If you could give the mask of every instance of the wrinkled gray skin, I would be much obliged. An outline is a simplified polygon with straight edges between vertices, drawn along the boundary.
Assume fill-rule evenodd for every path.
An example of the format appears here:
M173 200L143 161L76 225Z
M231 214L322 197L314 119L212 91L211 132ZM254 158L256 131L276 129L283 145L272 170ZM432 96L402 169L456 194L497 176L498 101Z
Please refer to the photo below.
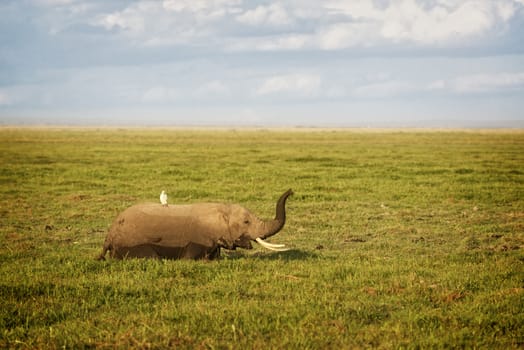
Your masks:
M258 218L248 210L239 205L218 203L203 203L187 205L170 205L165 207L158 203L150 203L134 205L121 213L114 221L109 231L104 244L103 250L98 259L104 261L106 253L110 251L111 257L119 259L130 257L142 258L197 259L215 259L220 255L220 248L232 250L239 248L252 249L251 241L260 238L264 239L280 232L286 221L285 206L286 199L293 193L291 189L282 194L277 203L275 219L264 221Z

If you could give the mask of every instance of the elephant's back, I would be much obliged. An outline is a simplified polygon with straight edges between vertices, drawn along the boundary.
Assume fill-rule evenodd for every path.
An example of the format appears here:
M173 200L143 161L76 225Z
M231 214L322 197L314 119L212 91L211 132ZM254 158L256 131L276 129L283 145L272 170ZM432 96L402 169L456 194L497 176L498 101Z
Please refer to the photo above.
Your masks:
M218 212L223 212L226 205L221 203L202 203L182 205L172 205L164 206L159 203L141 203L128 208L121 214L132 217L136 216L147 217L161 217L165 218L174 217L201 217L215 214Z

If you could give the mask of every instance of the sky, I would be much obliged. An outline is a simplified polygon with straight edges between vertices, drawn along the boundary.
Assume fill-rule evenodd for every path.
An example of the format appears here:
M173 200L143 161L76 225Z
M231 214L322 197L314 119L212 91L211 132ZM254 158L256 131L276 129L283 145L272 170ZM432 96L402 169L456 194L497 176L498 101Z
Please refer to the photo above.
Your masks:
M290 0L286 1L206 0L122 1L118 0L0 0L0 125L156 125L372 127L524 127L524 0Z

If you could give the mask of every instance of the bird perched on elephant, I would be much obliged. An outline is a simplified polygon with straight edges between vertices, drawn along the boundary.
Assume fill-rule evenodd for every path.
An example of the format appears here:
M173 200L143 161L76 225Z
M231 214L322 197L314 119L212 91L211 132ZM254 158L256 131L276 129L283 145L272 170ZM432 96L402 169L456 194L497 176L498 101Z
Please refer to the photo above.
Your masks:
M164 190L161 193L159 198L162 205L164 206L168 206L167 202L168 198L168 197Z
M275 218L270 220L261 220L247 209L237 204L213 203L200 203L184 205L174 205L164 206L159 203L147 203L134 205L125 210L117 216L109 230L99 260L104 260L108 250L111 257L119 259L135 257L139 258L198 259L214 259L219 257L221 248L232 250L239 248L252 249L252 240L269 249L279 251L288 250L281 244L274 244L264 241L269 237L274 235L282 229L286 220L286 199L294 193L290 189L281 195L277 202Z

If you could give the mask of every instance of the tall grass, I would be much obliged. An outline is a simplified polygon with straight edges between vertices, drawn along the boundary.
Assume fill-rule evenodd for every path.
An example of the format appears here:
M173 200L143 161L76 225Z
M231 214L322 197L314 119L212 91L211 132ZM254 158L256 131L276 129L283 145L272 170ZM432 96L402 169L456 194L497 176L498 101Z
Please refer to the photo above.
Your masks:
M17 348L298 348L302 349L375 347L380 348L519 348L524 346L524 134L520 131L479 132L327 131L95 129L4 129L0 133L0 347ZM288 201L288 220L284 229L271 240L294 248L278 254L260 249L226 252L219 261L112 260L95 262L112 219L123 209L138 202L157 201L160 190L167 190L170 203L220 201L240 203L262 217L272 217L277 197L289 187L296 193Z

